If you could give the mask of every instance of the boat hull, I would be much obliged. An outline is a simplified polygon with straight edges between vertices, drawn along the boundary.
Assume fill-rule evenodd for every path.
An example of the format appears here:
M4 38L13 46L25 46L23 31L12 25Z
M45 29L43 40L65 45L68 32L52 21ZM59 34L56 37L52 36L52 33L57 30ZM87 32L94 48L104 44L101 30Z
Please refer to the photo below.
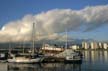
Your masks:
M17 59L8 59L7 61L10 63L39 63L41 59L42 58L38 58L34 59L19 59L21 60Z
M82 63L82 60L66 60L63 62L68 63Z

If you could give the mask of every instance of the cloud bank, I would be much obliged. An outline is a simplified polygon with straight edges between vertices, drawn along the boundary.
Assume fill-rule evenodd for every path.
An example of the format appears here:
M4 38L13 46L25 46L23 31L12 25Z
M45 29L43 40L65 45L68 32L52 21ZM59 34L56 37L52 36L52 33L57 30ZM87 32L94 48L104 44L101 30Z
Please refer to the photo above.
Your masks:
M64 9L56 9L50 10L46 12L44 12L34 15L26 15L21 19L14 21L9 22L3 26L1 30L0 31L0 42L13 41L26 40L24 41L32 39L31 38L32 25L33 23L37 24L35 25L36 29L35 34L36 34L36 38L45 39L49 39L47 38L54 39L58 38L58 33L62 33L66 31L64 30L67 29L69 31L73 31L77 30L83 26L84 26L83 31L88 31L96 29L96 28L101 26L105 24L108 24L108 5L103 5L101 6L97 6L85 7L85 8L80 10Z

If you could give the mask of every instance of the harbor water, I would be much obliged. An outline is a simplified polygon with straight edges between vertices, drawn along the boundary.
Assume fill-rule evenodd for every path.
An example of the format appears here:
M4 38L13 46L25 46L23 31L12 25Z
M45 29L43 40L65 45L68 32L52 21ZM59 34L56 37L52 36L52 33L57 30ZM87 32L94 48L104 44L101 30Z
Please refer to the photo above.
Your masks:
M33 64L22 64L8 63L0 63L0 71L108 71L108 51L99 51L95 50L97 51L82 51L84 56L83 55L83 59L82 63L47 63Z

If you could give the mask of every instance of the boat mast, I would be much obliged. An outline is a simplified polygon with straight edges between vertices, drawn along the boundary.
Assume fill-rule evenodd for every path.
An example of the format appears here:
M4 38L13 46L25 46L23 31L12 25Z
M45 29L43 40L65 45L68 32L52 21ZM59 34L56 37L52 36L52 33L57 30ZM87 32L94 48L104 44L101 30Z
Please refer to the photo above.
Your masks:
M24 41L23 43L23 55L25 52L24 51L25 45Z
M9 55L11 52L11 42L9 42Z
M66 39L65 44L65 48L66 50L68 46L67 43L67 29L65 29L65 34L66 32L65 37L66 38L65 41Z
M32 54L34 54L35 50L35 23L33 23L32 28L33 26L32 33L32 45L33 51L32 49Z

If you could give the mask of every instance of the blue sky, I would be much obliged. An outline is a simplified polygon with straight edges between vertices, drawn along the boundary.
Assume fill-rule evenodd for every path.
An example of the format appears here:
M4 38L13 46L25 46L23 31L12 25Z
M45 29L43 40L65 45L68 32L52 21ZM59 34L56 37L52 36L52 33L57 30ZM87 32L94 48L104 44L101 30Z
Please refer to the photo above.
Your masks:
M108 0L0 0L0 27L1 27L8 22L20 19L25 15L28 14L36 14L40 13L44 11L47 11L53 9L68 9L79 10L85 8L87 6L93 6L102 5L106 5L108 4ZM106 26L108 26L108 25L104 26L103 26L89 32L84 32L74 31L68 34L72 35L73 38L84 38L88 39L88 38L92 39L101 40L107 41L108 40L107 35L108 37L108 32L107 32L108 30Z

